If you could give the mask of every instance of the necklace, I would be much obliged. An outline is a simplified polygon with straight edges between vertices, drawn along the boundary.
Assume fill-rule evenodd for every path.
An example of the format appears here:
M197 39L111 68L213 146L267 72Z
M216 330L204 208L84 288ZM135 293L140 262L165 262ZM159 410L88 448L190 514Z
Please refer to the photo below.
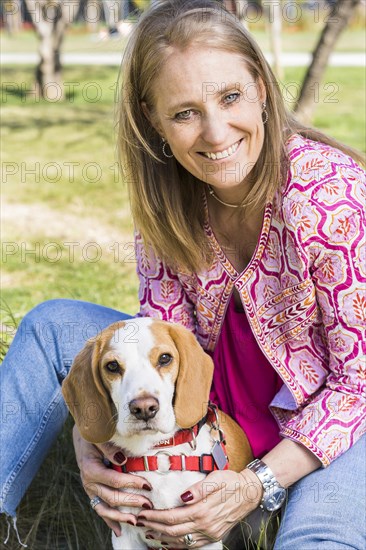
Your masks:
M240 204L232 204L222 201L216 194L211 186L212 185L208 185L209 193L212 197L222 204L229 207L233 208L237 208L243 206Z

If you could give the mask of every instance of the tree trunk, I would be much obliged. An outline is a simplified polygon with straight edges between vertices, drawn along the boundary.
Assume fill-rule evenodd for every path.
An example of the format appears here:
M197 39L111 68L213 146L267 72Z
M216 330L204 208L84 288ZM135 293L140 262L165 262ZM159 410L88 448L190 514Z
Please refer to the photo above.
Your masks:
M101 11L97 8L101 7L95 3L95 0L87 0L85 7L85 17L87 25L88 31L93 33L97 32L100 19Z
M272 56L273 54L273 63L272 63L274 72L279 79L283 79L283 70L281 64L281 57L282 43L281 39L282 27L282 6L281 0L272 0L270 4L268 4L268 15L267 22L268 20Z
M119 2L115 0L103 0L103 5L106 23L109 33L112 34L116 32L119 19Z
M20 31L22 24L21 3L20 0L6 0L3 4L3 14L4 24L7 31L10 36L17 33Z
M323 77L330 56L341 33L348 23L356 7L360 4L361 0L339 0L333 7L321 35L318 43L313 53L312 61L304 78L299 98L295 107L295 111L298 119L305 124L310 123L315 106L314 85L319 84Z
M38 96L51 101L63 99L62 69L60 54L61 47L65 31L68 25L72 22L78 11L80 0L25 0L38 36L40 40L39 50L40 60L36 70L36 92Z

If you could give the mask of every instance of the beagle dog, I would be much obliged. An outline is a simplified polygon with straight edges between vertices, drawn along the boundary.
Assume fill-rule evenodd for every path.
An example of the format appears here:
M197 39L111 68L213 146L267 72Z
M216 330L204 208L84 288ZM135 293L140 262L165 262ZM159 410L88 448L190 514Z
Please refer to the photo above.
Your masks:
M213 407L208 408L209 396L213 373L213 361L203 350L191 332L182 326L150 318L133 318L126 321L114 323L88 342L75 359L71 369L62 386L64 398L83 438L92 443L112 442L123 450L128 461L118 470L144 476L153 488L151 492L139 491L149 497L155 508L166 509L183 505L179 496L193 484L203 479L210 471L229 468L240 472L252 459L251 449L243 431L230 417ZM161 542L145 539L144 528L125 524L121 537L112 536L113 548L119 550L161 548ZM223 548L222 542L215 542L203 548L219 550ZM136 508L126 507L121 509L136 514Z

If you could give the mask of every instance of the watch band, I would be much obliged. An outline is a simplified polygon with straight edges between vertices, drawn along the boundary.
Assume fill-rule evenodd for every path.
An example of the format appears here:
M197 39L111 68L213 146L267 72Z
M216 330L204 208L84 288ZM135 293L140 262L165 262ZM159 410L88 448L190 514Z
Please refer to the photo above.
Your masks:
M277 480L271 469L264 462L259 459L255 459L249 464L246 467L255 473L258 478L262 484L263 488L263 495L262 500L260 506L263 509L272 511L281 507L285 499L286 491L280 484ZM270 495L275 489L280 492L283 492L283 497L281 494L278 504L271 503L269 506Z
M260 480L263 486L265 492L267 490L272 486L277 484L279 485L271 469L264 462L259 459L254 459L251 463L247 465L247 468L253 471L257 476Z

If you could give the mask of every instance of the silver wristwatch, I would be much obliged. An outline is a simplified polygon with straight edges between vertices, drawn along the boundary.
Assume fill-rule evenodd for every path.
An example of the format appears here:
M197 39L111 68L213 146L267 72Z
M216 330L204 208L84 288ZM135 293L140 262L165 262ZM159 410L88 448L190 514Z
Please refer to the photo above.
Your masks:
M270 468L262 461L258 459L256 459L249 464L245 466L256 474L262 484L264 491L260 507L265 510L271 512L275 511L281 508L285 501L287 493L286 489L279 484Z

